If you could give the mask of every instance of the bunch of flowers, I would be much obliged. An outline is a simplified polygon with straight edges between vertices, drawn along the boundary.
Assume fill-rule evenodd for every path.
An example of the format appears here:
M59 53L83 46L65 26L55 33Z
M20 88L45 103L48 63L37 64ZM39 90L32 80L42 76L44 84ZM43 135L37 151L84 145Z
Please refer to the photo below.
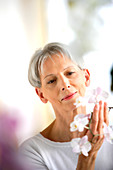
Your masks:
M98 86L98 88L91 90L87 96L83 97L81 97L77 98L76 103L73 104L77 107L75 108L77 108L81 106L84 106L91 103L95 104L99 102L100 100L104 100L108 98L108 93L104 91L100 88ZM92 116L92 112L89 114L79 114L74 117L74 121L70 124L70 131L73 132L77 130L80 132L83 132L85 128L88 129L89 129L93 136L95 136L91 130L90 127ZM73 147L73 152L80 154L81 153L86 156L88 156L88 153L91 149L91 141L88 141L88 136L86 135L81 138L76 138L72 139L71 143L72 149ZM107 124L105 123L103 123L103 131L105 139L110 143L113 144L113 126L107 126ZM96 134L96 136L102 135L100 134ZM112 108L111 106L110 108Z

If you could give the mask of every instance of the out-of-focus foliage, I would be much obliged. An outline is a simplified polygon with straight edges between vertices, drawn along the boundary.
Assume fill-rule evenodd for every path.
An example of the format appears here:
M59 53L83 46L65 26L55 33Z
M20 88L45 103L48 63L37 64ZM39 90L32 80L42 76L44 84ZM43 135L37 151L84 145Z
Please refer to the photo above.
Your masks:
M88 52L97 48L96 46L96 42L99 34L99 30L102 25L104 24L102 19L99 14L99 10L103 7L113 4L113 1L111 0L67 0L67 3L69 15L69 23L71 27L75 33L75 41L69 46L74 46L73 48L74 52L77 56L81 56Z
M80 4L85 6L83 7L87 6L88 8L88 5L90 9L93 8L91 9L95 8L100 7L100 6L108 4L113 2L112 0L67 0L68 4L70 7L74 7L75 5L79 3Z

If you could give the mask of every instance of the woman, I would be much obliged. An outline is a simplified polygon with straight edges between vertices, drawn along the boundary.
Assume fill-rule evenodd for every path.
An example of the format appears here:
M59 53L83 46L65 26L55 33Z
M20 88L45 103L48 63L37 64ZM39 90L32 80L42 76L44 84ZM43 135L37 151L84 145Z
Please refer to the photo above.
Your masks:
M85 130L82 132L74 131L76 132L70 132L70 124L73 120L75 116L82 113L86 114L86 108L82 106L77 108L74 104L79 96L84 96L87 88L90 83L90 74L87 69L82 69L76 64L78 63L73 62L69 54L64 45L57 43L49 43L44 48L36 51L31 60L29 67L28 77L30 82L35 88L37 94L42 102L45 103L50 102L55 112L56 118L47 128L35 136L25 142L21 147L29 162L33 167L34 169L45 170L49 169L54 170L86 170L93 170L95 166L95 162L98 150L99 150L104 140L104 136L102 135L95 137L95 142L91 144L92 148L87 157L82 154L78 155L78 154L72 152L71 144L71 140L74 138L82 137L87 134L89 141L92 141L94 136L92 134L89 130ZM108 125L108 111L106 102L102 106L102 101L100 101L98 105L96 104L93 111L92 121L90 127L93 134L103 134L103 121Z

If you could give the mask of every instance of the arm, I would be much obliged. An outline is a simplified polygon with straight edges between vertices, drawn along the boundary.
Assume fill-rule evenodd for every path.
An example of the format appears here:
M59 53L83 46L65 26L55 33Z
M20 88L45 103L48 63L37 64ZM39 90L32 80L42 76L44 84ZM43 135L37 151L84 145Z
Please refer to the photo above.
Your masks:
M88 157L85 157L85 156L81 154L79 157L77 166L77 170L83 170L85 169L90 170L94 170L95 166L95 162L98 151L102 145L103 144L104 136L102 135L93 137L93 136L89 130L88 130L86 134L88 137L89 141L93 141L92 146L92 148L90 152L89 153ZM108 119L108 110L107 105L105 102L103 106L102 105L102 101L100 101L99 104L99 106L96 104L93 111L92 121L90 126L91 130L93 133L94 134L103 134L103 123L104 121L107 125L109 124Z

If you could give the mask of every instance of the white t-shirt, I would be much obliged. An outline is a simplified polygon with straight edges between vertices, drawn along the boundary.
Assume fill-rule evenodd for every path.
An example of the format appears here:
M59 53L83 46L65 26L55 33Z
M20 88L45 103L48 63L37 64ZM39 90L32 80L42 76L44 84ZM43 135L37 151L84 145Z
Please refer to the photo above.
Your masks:
M21 145L20 150L21 152L27 160L27 164L32 166L31 170L76 170L78 159L78 155L75 153L73 153L72 148L70 142L55 142L51 141L44 137L40 134L40 133L35 136L27 140ZM109 144L108 142L104 142L102 146L97 155L95 167L95 170L113 170L113 145Z
M46 138L44 138L39 132L39 134L29 139L23 143L20 149L21 151L27 159L27 163L31 164L33 168L32 170L69 170L76 170L78 160L78 156L77 154L72 152L72 148L70 144L70 142L55 142L51 141Z

